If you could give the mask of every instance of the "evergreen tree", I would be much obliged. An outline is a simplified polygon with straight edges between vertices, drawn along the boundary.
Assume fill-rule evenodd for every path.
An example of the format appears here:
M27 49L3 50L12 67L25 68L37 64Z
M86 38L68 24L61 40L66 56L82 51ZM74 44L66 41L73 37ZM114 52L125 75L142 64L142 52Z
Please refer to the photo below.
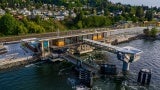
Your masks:
M144 12L143 8L139 6L138 8L137 6L136 12L136 16L140 18L142 18L144 16Z
M145 16L145 17L148 21L152 21L153 17L153 14L151 10L147 10Z

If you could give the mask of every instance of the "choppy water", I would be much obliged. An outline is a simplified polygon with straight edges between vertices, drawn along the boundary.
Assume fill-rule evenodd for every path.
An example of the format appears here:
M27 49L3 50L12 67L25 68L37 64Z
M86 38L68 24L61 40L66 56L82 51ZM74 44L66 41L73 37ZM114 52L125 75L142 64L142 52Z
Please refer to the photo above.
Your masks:
M0 71L0 90L74 90L68 82L68 80L69 80L73 81L70 73L69 72L70 65L68 65L62 66L62 63L54 63L56 64L50 63L44 63L40 64L33 64L22 67L12 69L3 71ZM140 49L144 52L141 56L141 58L139 61L135 62L130 65L130 75L128 76L129 80L128 79L127 81L122 83L121 81L110 80L107 78L100 79L94 80L94 88L98 90L159 90L160 88L160 41L152 41L140 40L136 40L134 41L130 41L132 42L117 45L121 47L126 46L132 46ZM128 81L131 83L132 82L136 82L138 73L141 68L145 68L152 69L152 76L151 85L148 87L143 87L135 86L132 84L128 85ZM108 62L111 63L116 64L120 72L122 66L122 62L117 60L116 55L109 53L107 53L108 58Z

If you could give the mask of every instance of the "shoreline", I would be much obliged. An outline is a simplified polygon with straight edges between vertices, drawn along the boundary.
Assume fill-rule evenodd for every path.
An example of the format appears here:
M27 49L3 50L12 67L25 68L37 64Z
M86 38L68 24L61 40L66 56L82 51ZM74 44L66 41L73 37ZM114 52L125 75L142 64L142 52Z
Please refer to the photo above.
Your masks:
M33 58L26 60L27 59L20 60L16 59L18 60L12 60L8 61L7 59L7 61L3 61L3 63L1 62L3 64L0 64L0 71L3 70L12 68L20 66L22 66L30 64L41 61L39 58L33 57L35 58Z

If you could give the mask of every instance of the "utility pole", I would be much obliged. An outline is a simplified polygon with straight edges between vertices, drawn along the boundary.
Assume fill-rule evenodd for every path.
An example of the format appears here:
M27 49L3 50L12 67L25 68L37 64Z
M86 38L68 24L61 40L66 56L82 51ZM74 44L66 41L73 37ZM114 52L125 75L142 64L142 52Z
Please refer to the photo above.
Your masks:
M57 37L59 37L59 32L60 34L59 29L58 27L57 33Z

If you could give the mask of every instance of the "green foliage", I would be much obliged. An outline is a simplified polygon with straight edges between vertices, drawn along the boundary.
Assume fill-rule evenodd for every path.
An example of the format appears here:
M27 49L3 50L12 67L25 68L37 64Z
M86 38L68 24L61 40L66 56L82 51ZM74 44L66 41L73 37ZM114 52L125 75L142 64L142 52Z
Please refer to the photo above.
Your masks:
M22 24L19 24L17 28L18 34L19 35L24 35L28 33L28 29Z
M125 18L121 15L116 16L114 17L114 21L117 22L121 20L125 20Z
M36 16L36 18L30 20L25 18L24 20L20 21L16 20L15 18L8 14L5 15L0 18L0 36L11 35L22 35L30 33L35 33L52 32L57 31L57 29L61 30L72 29L90 28L99 27L103 27L111 25L122 20L124 21L128 21L139 22L146 20L151 21L153 17L153 11L158 11L158 9L156 8L151 8L144 6L137 6L123 5L119 3L115 4L112 3L107 0L0 0L0 6L3 10L7 7L16 8L26 8L31 11L33 5L37 8L41 8L43 4L54 4L58 6L64 6L69 10L75 9L74 10L77 16L76 18L71 17L71 13L69 14L70 16L63 21L57 21L53 19L46 20L42 20L41 16ZM110 15L110 13L115 13L118 11L122 11L122 14L120 15L115 14L114 16ZM148 33L144 32L148 35L154 36L155 32L155 30L153 30ZM103 11L101 10L105 10L103 14L99 16L97 16L97 12ZM49 5L44 9L53 10L53 8L49 7ZM80 8L84 5L88 6L86 7L88 8ZM147 11L145 15L144 14L145 9ZM9 9L8 12L9 14Z
M145 17L148 21L152 21L153 17L153 14L151 10L147 10L149 11L146 11Z
M84 28L95 27L101 27L111 25L112 21L111 23L111 19L110 21L109 18L104 17L106 16L89 16L91 17L87 17L82 20L82 23Z
M9 14L7 14L3 16L0 19L0 36L15 35L24 35L30 33L28 34L35 33L39 33L50 32L57 31L57 29L61 30L65 30L66 28L61 22L51 19L47 20L43 20L38 16L35 17L37 18L30 20L26 18L25 18L21 21L16 20L14 17ZM83 27L79 25L81 24L78 25L80 29L81 28Z
M25 21L25 25L28 29L28 33L41 33L45 32L45 29L41 26L32 21Z
M144 16L144 12L143 8L139 6L139 7L136 8L136 15L138 18L142 18Z
M156 28L152 28L150 32L150 36L152 37L156 37L158 30Z
M77 26L78 30L79 29L83 28L82 21L78 21Z
M28 29L26 28L22 22L18 21L12 16L9 14L5 14L7 15L2 16L2 18L0 18L0 30L1 36L14 35L19 35L23 34L23 35L28 33Z
M15 18L14 19L11 15L7 14L3 16L2 16L0 20L0 33L6 35L17 35L18 33L17 26L18 28L18 23Z
M150 37L154 37L155 38L158 32L159 31L155 28L150 29L152 30L146 29L144 29L144 32L145 36Z

